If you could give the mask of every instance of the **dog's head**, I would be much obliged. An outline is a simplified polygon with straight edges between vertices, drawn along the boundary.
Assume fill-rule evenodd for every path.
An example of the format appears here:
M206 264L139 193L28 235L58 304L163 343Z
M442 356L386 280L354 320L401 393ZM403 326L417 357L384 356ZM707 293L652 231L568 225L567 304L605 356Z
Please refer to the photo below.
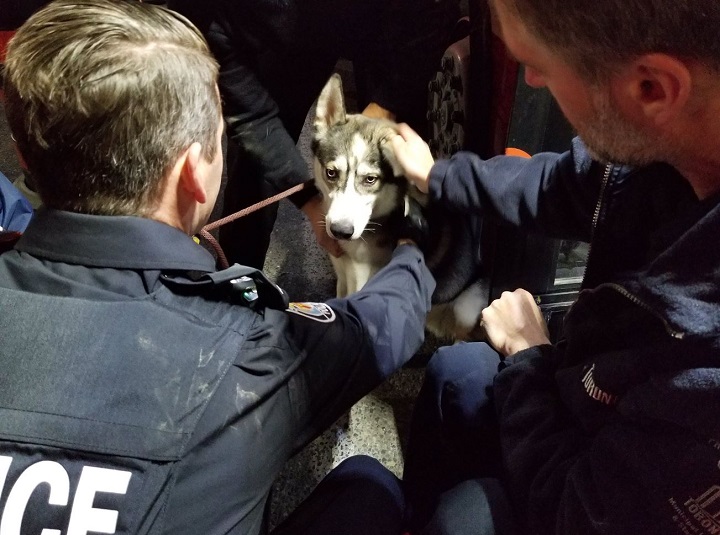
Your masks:
M335 239L352 240L360 237L370 221L384 218L403 206L403 199L408 186L388 141L395 133L395 123L385 120L372 119L361 115L346 113L340 76L335 74L330 79L320 94L317 104L312 147L314 155L314 173L316 186L323 194L327 233Z

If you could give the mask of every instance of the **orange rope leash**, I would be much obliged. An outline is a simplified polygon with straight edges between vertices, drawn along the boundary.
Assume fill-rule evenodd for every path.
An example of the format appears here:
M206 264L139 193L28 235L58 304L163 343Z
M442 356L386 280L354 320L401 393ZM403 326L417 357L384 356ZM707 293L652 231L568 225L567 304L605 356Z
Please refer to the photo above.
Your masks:
M210 233L210 231L265 207L304 189L308 182L304 182L286 190L269 198L254 204L239 211L217 220L204 226L199 232L199 236L207 241L216 253L220 265L223 270L230 266L220 245L217 241Z

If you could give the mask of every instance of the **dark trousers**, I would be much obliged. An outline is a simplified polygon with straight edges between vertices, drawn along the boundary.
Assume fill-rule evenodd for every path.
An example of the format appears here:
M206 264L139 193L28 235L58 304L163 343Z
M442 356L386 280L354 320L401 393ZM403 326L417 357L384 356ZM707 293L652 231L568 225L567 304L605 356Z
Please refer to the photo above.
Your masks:
M485 343L460 343L440 348L432 357L427 367L425 379L417 400L412 421L403 482L411 509L412 534L437 535L442 534L507 535L517 533L510 508L500 479L502 474L498 430L492 399L492 383L498 369L499 359L497 353Z
M405 513L405 502L400 481L378 461L368 456L358 455L345 460L328 474L305 501L279 526L270 535L399 535L402 529Z

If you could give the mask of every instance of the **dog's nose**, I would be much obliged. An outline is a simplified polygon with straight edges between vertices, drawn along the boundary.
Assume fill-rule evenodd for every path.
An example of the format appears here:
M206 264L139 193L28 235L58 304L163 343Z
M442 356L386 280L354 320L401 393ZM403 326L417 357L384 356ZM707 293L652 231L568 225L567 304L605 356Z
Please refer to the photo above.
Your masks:
M330 225L329 229L331 234L335 239L344 240L350 240L354 232L354 227L352 223L342 222L337 222Z

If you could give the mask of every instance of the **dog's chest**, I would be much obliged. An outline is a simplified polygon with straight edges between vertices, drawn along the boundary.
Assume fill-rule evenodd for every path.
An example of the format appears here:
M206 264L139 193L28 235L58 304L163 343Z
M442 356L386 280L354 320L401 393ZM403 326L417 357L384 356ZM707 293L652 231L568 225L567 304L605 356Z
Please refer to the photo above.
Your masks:
M385 243L387 240L372 235L368 236L363 235L362 239L347 241L340 241L341 246L350 260L360 263L374 265L382 266L386 264L390 261L392 254L392 247Z

